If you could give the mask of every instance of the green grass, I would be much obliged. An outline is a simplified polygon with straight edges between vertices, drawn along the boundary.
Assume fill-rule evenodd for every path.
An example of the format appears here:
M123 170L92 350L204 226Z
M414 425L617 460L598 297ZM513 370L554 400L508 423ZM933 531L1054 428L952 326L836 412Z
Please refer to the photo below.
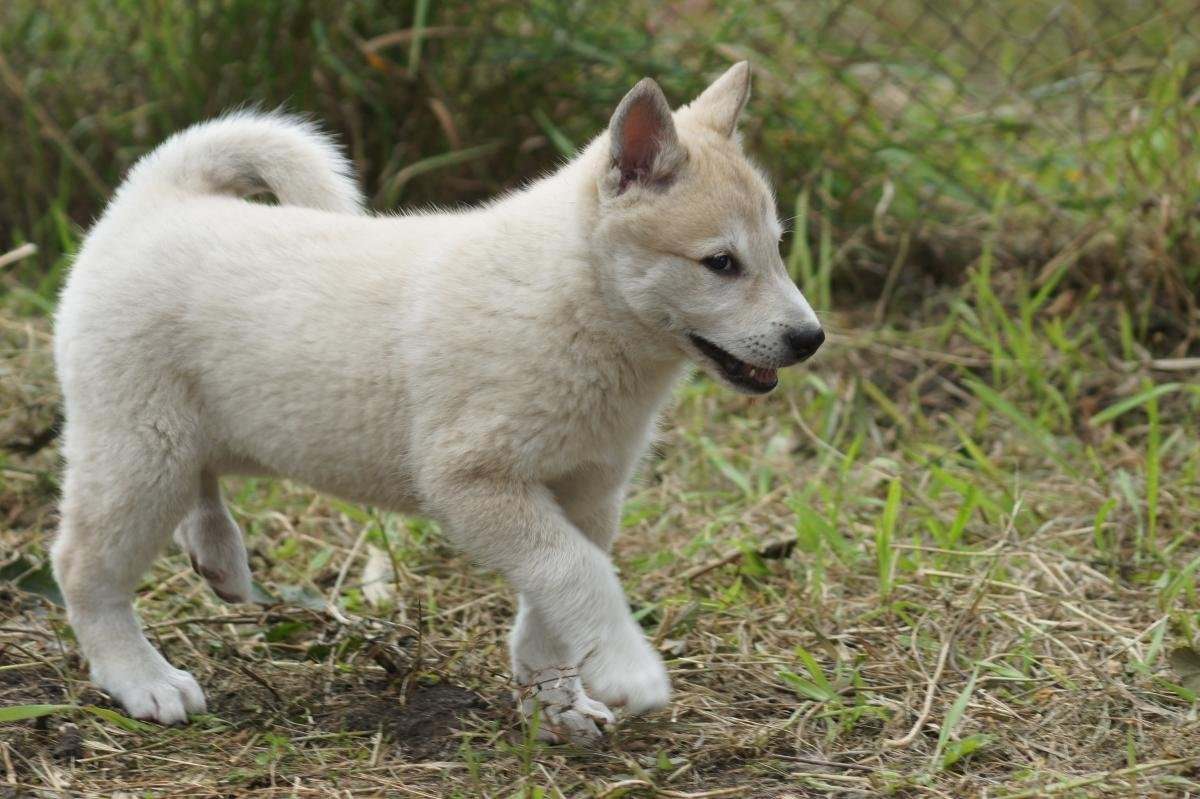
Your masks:
M370 795L535 797L896 795L973 797L1181 795L1198 791L1200 659L1200 368L1195 174L1197 47L1187 4L1134 4L1091 15L1097 4L996 4L959 20L938 3L699 4L681 16L658 4L217 2L13 2L0 5L0 252L30 240L40 253L0 268L0 786L37 795ZM471 201L520 184L591 137L631 82L651 73L680 101L732 59L750 56L758 68L745 141L777 182L783 216L795 215L786 263L826 321L831 339L816 360L762 400L733 396L700 379L684 385L625 509L617 556L636 616L667 660L678 693L670 711L626 723L602 750L541 746L510 709L505 636L514 603L502 581L471 568L428 522L356 507L282 481L230 480L224 487L248 541L262 605L223 606L177 553L164 558L143 583L138 606L155 642L208 688L211 712L183 730L132 725L87 680L45 563L59 477L55 444L30 452L56 418L48 317L82 231L131 163L170 131L246 101L309 111L341 134L377 207Z
M422 796L671 796L725 789L745 797L851 789L893 795L1169 795L1195 789L1197 683L1191 665L1199 642L1200 394L1189 375L1122 358L1121 343L1097 330L1107 308L1099 299L1049 313L1030 285L1017 297L997 294L983 262L968 285L931 294L922 306L874 325L871 305L829 315L834 338L809 369L789 374L777 394L758 400L735 397L701 380L683 386L660 445L629 501L617 554L636 615L667 658L678 692L672 711L626 724L606 749L590 752L537 745L509 708L504 635L513 602L501 581L472 570L427 523L361 509L273 480L228 481L262 591L285 605L223 607L176 553L162 561L145 583L139 607L156 640L209 687L212 712L185 730L150 731L92 711L109 705L87 682L60 608L43 601L45 542L53 526L54 452L4 456L4 551L20 554L0 635L0 702L14 713L62 713L85 742L73 763L52 759L65 734L58 725L10 720L6 740L17 784L33 791L47 779L42 757L78 792L102 793L131 785L152 793L187 784L197 790L260 796L337 786L362 795L392 791ZM24 440L50 421L55 402L45 321L3 315L5 438ZM405 721L439 685L476 690L488 704L454 713L454 729L411 734ZM371 558L397 569L378 607L371 606L363 582ZM345 623L322 610L327 597L339 603Z

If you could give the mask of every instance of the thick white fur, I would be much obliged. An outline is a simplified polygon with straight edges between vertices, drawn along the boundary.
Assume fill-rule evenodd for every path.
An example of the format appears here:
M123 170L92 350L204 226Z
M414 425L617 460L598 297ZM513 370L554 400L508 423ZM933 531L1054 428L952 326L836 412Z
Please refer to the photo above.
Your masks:
M556 716L567 738L587 737L608 715L602 703L636 712L663 706L670 695L666 670L630 614L609 554L626 485L653 432L656 417L690 358L724 379L686 338L693 331L765 367L792 363L778 330L817 321L785 273L777 251L778 227L769 190L730 135L744 100L749 70L741 64L673 119L654 84L639 84L614 116L614 127L559 171L487 206L453 212L366 216L343 157L311 127L283 116L238 114L195 127L171 139L137 165L84 244L60 301L55 352L66 405L63 519L53 556L73 626L96 681L136 716L173 724L204 710L204 696L191 676L170 666L142 635L130 603L135 586L172 531L222 597L246 600L250 579L239 531L220 501L218 476L233 473L287 476L341 497L440 520L452 540L484 566L504 572L519 593L520 610L512 639L514 677L525 686L556 674L570 698ZM624 187L622 155L612 142L630 112L651 124L651 141L629 140L658 159ZM731 282L697 263L714 248L737 249L746 274ZM273 191L280 206L247 202L241 194Z

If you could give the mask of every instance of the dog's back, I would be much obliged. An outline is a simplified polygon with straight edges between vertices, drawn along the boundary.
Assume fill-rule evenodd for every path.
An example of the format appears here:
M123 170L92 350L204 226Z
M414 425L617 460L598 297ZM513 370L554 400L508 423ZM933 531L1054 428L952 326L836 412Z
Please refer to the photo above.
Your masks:
M402 313L407 290L405 264L415 261L415 248L380 240L405 228L365 214L345 160L311 126L283 117L238 114L183 131L139 162L83 245L60 300L56 323L56 363L66 406L65 452L68 460L93 458L92 451L121 449L122 438L156 430L143 444L166 460L191 461L229 472L281 473L354 499L403 501L405 489L394 468L405 436L404 420L392 418L401 365L386 360L400 357L386 340L395 331L385 321ZM239 196L267 191L277 196L280 205L244 202ZM356 436L363 428L388 431L365 448Z

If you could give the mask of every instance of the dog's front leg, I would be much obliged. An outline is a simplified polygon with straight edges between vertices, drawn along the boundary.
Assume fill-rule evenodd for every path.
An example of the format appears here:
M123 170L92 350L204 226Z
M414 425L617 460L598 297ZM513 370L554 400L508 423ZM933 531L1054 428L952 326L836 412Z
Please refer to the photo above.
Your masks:
M548 628L539 611L521 596L517 616L510 638L510 646L516 698L521 713L527 720L539 716L538 738L550 742L595 743L616 720L608 707L588 696L582 684L578 662Z
M596 545L608 552L619 531L621 513L628 477L628 468L604 467L597 466L579 471L551 486L556 500L571 523Z
M590 541L567 517L548 488L543 485L518 481L462 480L438 480L442 487L432 506L459 545L484 565L503 572L521 595L522 609L513 646L524 655L517 678L540 679L539 672L558 667L568 676L576 669L588 693L602 703L636 713L664 706L669 698L670 684L662 663L632 617L614 569L605 551Z

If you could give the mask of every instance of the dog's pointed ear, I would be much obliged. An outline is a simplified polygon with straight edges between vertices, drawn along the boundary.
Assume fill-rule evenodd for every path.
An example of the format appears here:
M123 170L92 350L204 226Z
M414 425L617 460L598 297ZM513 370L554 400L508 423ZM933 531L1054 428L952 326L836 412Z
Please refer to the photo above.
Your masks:
M661 89L655 81L646 77L631 89L622 100L613 114L609 127L611 159L614 171L619 172L619 180L614 192L620 194L633 184L648 186L661 185L669 181L686 160L686 151L679 143L670 107Z
M687 108L689 113L697 120L727 137L734 134L738 120L747 102L750 92L751 71L749 62L743 61L731 67L700 94Z

